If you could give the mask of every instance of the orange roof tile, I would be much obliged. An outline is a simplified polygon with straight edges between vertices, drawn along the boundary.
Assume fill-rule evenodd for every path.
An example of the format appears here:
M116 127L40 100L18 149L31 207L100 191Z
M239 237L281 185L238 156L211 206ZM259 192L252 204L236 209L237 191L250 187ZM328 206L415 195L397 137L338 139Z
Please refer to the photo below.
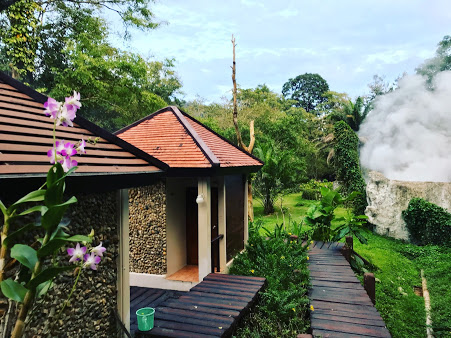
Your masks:
M207 168L218 167L229 168L252 167L257 169L263 165L262 161L244 151L185 113L180 111L177 107L171 106L162 109L116 132L116 135L167 164L172 168Z

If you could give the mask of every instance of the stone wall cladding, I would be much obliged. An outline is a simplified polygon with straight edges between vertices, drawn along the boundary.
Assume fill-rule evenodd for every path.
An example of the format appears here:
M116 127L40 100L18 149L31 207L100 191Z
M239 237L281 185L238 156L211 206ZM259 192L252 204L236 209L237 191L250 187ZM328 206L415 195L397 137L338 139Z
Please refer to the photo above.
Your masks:
M88 235L93 228L95 232L94 246L98 245L101 240L106 250L96 272L90 269L83 270L70 303L57 320L57 316L72 287L75 280L74 272L68 273L57 278L53 288L35 304L31 321L28 325L26 335L28 337L54 336L63 337L116 337L117 326L114 311L117 307L117 263L119 243L118 232L118 205L116 192L98 194L77 194L78 203L74 204L66 215L70 216L71 222L67 230L68 234L77 234ZM67 246L58 258L62 264L68 264L69 257L65 250ZM48 334L48 328L53 328L52 332Z
M165 182L160 181L150 186L135 188L129 190L129 225L130 247L130 256L129 260L130 272L164 275L167 271L166 210L166 189Z
M369 217L368 221L374 225L377 233L405 240L409 239L407 228L401 214L403 210L406 210L411 199L415 197L419 197L444 208L451 212L451 182L414 182L390 180L385 177L380 173L372 170L369 174L366 191L367 192L368 206L364 213Z

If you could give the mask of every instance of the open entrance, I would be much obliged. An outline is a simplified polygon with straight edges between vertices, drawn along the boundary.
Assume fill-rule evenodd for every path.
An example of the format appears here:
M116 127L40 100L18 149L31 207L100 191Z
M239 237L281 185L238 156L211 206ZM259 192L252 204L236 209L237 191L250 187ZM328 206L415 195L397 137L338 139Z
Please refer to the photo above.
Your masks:
M186 217L185 221L186 245L186 266L167 277L166 279L171 280L198 282L199 268L198 270L199 258L199 245L198 241L199 235L198 231L199 227L198 206L196 202L196 199L198 195L198 187L186 187L185 212ZM211 240L212 240L218 237L218 187L211 187ZM212 249L212 262L219 262L219 250L214 250Z

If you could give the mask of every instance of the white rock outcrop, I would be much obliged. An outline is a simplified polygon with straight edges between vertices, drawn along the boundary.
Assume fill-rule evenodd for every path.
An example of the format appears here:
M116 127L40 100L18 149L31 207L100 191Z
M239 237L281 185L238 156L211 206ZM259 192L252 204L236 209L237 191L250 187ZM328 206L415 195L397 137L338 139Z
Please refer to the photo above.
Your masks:
M366 193L367 191L368 206L364 213L369 217L368 221L374 225L377 233L400 239L409 240L409 234L401 214L403 210L406 210L410 200L416 197L422 198L428 201L444 208L451 212L451 182L416 182L391 180L387 178L379 172L374 171L370 171L368 175Z

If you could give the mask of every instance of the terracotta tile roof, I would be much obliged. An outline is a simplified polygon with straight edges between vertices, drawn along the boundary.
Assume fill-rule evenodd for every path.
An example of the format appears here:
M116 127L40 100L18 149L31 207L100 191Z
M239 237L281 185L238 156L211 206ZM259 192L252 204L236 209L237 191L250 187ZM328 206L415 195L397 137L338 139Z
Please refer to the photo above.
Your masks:
M42 176L47 173L50 163L46 153L52 146L53 122L43 114L43 104L48 98L41 94L0 72L0 177L9 178L26 174ZM99 139L95 145L87 144L86 148L87 154L76 156L79 166L75 175L107 174L116 173L121 174L161 172L160 168L167 169L166 165L115 136L77 115L72 128L60 126L56 128L56 138L74 142L84 139Z
M176 107L172 106L162 109L116 132L119 137L169 165L170 168L210 168L214 167L233 168L252 167L256 170L263 165L262 161L247 153L196 120L180 110Z

